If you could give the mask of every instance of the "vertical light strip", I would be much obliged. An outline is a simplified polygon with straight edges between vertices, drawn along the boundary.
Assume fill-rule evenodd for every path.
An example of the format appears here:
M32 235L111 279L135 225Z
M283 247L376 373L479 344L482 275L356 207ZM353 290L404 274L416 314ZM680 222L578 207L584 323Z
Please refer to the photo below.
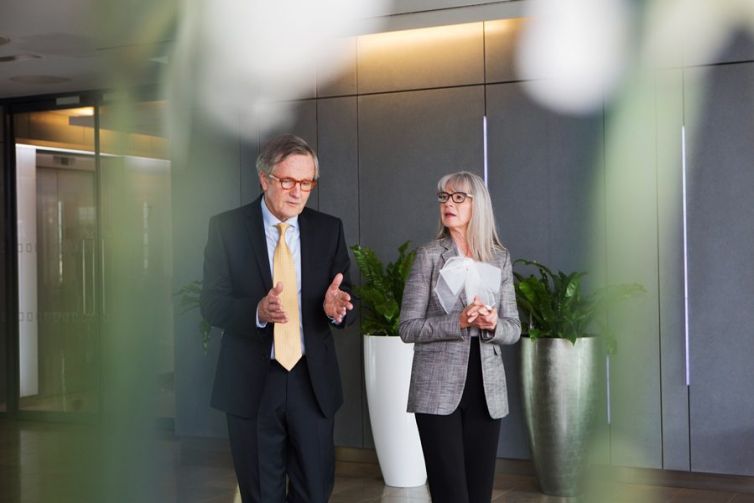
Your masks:
M610 356L608 353L606 356L606 396L607 398L606 403L607 411L606 409L607 417L607 424L610 425L611 423L611 404L610 381Z
M688 278L688 263L687 222L687 212L686 165L686 145L685 124L681 129L682 163L682 202L683 224L683 273L684 295L684 327L685 349L685 382L688 387L690 384L690 354L689 323Z
M57 201L57 233L58 255L58 283L61 284L63 283L63 245L64 247L63 238L63 201Z
M483 117L483 154L484 158L483 160L484 178L485 186L488 186L488 146L487 123L487 118L485 114Z
M149 268L149 235L150 231L149 227L150 211L150 207L147 201L143 201L142 211L143 221L143 268L146 272Z

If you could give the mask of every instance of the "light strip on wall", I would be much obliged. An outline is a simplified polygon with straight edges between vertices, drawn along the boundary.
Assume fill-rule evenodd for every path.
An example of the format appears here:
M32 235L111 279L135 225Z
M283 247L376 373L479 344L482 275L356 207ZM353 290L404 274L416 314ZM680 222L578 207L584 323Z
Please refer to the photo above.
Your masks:
M683 224L683 272L684 294L684 323L685 355L685 382L688 387L690 384L690 349L689 326L688 266L687 221L687 200L686 177L686 145L685 124L681 128L682 166L682 202Z
M610 356L608 353L606 356L606 404L607 424L610 425L611 423L611 404L610 381Z
M487 122L487 118L485 114L483 117L483 162L484 178L485 186L488 186L488 149Z

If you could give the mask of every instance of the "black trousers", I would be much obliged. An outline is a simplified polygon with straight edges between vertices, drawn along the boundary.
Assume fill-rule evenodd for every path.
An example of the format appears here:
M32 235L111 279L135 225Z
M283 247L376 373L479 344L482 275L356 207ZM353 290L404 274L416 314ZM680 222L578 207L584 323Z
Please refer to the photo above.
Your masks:
M324 417L316 401L305 361L303 357L289 373L275 361L271 361L257 418L245 418L228 414L227 418L232 455L243 503L327 503L334 485L334 445L333 441L334 419Z
M490 418L484 394L478 338L472 338L467 374L463 395L458 407L451 415L415 414L427 470L429 487L433 503L490 503L493 488L495 463L501 420Z

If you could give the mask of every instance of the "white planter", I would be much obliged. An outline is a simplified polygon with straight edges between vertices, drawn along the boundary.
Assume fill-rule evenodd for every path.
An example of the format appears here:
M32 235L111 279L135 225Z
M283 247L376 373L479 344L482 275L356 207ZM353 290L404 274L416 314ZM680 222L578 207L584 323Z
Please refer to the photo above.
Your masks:
M369 412L373 436L380 467L386 485L394 487L412 487L424 485L426 481L426 471L418 432L414 416L406 411L413 355L413 344L406 344L398 337L364 335L365 375Z

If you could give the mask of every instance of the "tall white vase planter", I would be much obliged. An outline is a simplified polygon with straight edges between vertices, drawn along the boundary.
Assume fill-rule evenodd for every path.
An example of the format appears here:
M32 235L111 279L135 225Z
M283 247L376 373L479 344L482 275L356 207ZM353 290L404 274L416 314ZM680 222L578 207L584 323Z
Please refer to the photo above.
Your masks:
M366 384L369 412L373 436L380 466L385 484L394 487L413 487L423 485L426 481L426 471L418 432L414 416L406 411L413 355L413 344L406 344L397 336L376 336L364 335L364 351Z

